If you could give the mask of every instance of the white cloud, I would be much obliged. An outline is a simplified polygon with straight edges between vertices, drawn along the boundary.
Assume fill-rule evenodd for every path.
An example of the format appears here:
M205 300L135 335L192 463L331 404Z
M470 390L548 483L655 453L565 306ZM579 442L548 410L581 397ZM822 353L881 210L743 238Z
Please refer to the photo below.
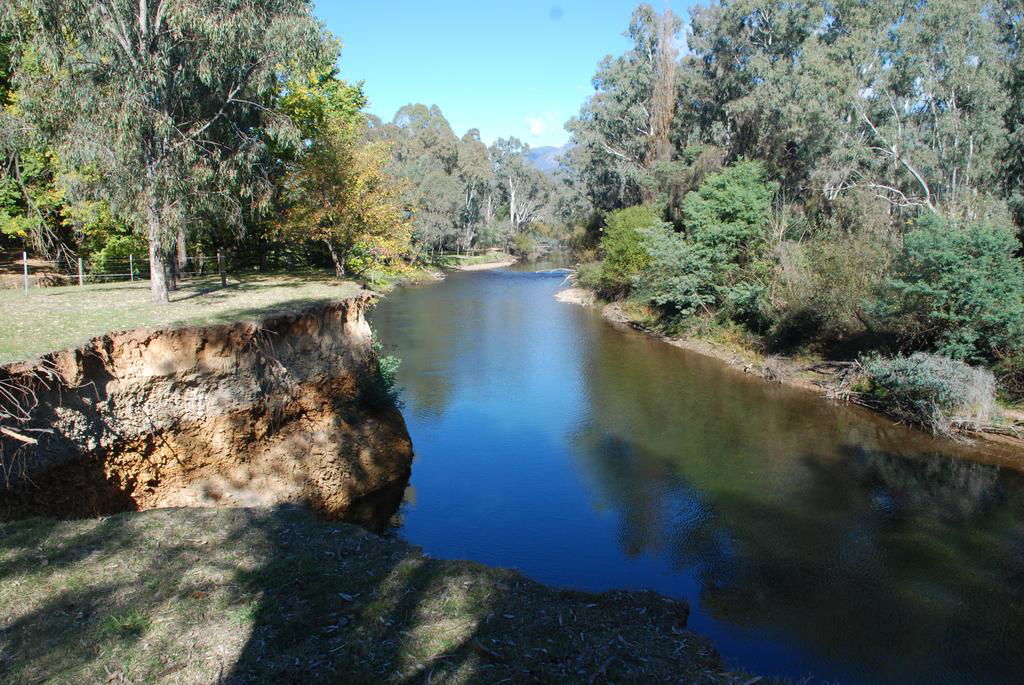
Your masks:
M529 116L525 120L529 128L531 134L536 137L544 134L548 129L548 124L545 118Z

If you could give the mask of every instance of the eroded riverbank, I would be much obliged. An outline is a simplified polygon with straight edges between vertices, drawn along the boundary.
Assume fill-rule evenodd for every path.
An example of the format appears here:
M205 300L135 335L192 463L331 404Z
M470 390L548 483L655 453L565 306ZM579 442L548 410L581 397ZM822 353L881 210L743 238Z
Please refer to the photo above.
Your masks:
M8 517L33 513L62 516L93 515L165 506L221 506L270 505L286 501L303 501L330 515L341 516L354 500L408 476L413 453L404 421L382 387L371 332L364 315L372 296L365 294L350 299L315 305L245 323L166 329L142 329L105 335L84 346L0 368L5 412L13 417L0 440L5 481L0 489L0 506Z

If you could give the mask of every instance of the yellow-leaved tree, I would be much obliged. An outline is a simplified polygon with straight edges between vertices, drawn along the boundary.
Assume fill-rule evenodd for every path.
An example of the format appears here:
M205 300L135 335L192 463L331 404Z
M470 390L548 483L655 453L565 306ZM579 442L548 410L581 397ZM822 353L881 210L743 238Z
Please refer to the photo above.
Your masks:
M371 263L395 260L408 251L411 229L410 214L401 203L401 184L386 172L391 153L386 142L366 140L365 119L360 110L366 102L360 88L337 79L332 71L311 75L308 83L293 88L284 101L284 107L304 130L307 141L304 151L294 160L283 185L287 205L281 225L282 234L293 238L320 241L327 246L339 279L348 273L351 260L358 252L362 269Z

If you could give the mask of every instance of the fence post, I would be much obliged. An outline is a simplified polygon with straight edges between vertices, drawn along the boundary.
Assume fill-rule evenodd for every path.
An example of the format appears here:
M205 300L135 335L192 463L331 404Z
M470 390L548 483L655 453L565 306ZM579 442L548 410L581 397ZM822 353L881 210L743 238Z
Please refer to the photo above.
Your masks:
M226 287L227 283L226 278L225 262L223 254L218 250L217 256L218 262L218 266L221 279L222 287Z
M29 291L29 273L27 255L27 251L23 253L23 259L24 281L24 287L27 295Z
M83 258L79 257L78 260L78 275L79 285L82 286L84 285Z
M130 281L134 283L134 270L133 255L129 254L130 272Z

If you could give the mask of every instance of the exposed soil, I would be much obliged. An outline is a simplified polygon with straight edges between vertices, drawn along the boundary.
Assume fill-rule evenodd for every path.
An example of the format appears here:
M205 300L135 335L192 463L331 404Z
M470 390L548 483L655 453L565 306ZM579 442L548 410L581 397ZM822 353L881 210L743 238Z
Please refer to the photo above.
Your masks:
M518 261L516 258L498 260L500 261L460 265L453 265L447 268L458 271L475 271L497 269L511 266Z
M413 454L403 418L383 392L365 309L371 296L364 296L264 318L260 323L110 333L78 349L46 355L38 361L0 366L0 382L8 415L23 414L20 421L8 419L0 441L0 459L6 478L0 489L0 512L12 517L36 513L61 516L91 515L164 506L262 506L301 499L330 515L341 515L353 501L407 475Z

